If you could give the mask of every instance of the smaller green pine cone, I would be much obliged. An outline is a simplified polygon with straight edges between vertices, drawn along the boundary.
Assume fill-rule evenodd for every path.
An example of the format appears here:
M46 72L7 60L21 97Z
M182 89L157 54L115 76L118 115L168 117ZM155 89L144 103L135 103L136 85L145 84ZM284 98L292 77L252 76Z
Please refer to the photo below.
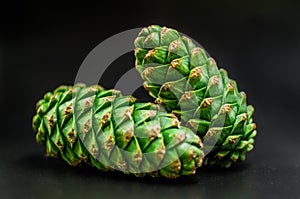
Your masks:
M179 34L176 30L169 28L156 25L152 25L142 29L135 41L135 64L137 69L144 81L144 87L155 100L156 103L161 104L170 112L176 114L181 120L184 126L188 127L198 134L202 140L204 145L205 159L206 164L213 166L229 167L233 162L245 160L245 154L253 149L254 139L256 132L256 126L253 122L252 116L254 108L246 103L246 93L238 91L237 84L227 76L227 72L223 69L219 69L214 59L208 56L205 50L196 44L190 39Z

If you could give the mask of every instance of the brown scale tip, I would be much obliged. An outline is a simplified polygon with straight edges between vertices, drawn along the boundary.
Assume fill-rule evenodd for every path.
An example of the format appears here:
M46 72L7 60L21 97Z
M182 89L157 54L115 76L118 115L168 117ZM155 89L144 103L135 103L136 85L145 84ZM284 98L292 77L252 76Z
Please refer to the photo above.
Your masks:
M162 87L163 92L164 91L166 91L171 87L171 83L165 83Z
M241 94L243 99L246 99L247 96L245 92L242 91Z
M176 144L178 144L185 140L186 136L185 132L181 130L177 133L175 140L176 138Z
M236 137L232 137L228 140L229 144L234 144L238 138Z
M148 28L151 29L156 26L154 25L149 25Z
M166 34L169 30L169 28L168 28L164 26L165 27L162 27L161 31L161 35L162 35Z
M70 88L72 89L69 89L68 93L70 94L74 93L75 89L74 88Z
M91 153L93 157L97 157L98 155L98 151L94 144L93 144L90 150Z
M175 59L173 60L172 60L170 64L170 68L171 68L175 69L178 65L180 63L180 59Z
M101 123L102 125L106 123L108 120L110 116L110 112L108 112L104 114L101 120Z
M145 43L150 41L151 39L152 41L152 34L151 34L147 35L147 36L144 41Z
M90 126L90 120L88 119L84 125L84 133L87 134L89 130Z
M114 145L113 141L113 137L111 135L106 142L105 145L105 149L109 152L113 149Z
M227 105L224 105L221 109L222 114L229 112L229 111L231 107L231 105L229 104L225 104Z
M211 85L213 86L219 83L220 79L218 76L214 76L212 79L212 81Z
M69 115L72 111L72 103L68 105L64 111L64 116L65 116Z
M137 55L140 49L141 48L135 48L134 50L134 54Z
M80 155L79 155L81 160L86 161L87 160L87 156L85 156L85 155L81 153Z
M242 115L242 119L243 121L247 120L247 114L245 113L243 114Z
M195 174L196 173L196 169L195 165L193 165L190 171L190 174Z
M38 135L42 136L42 134L43 134L41 130L39 129L37 133Z
M96 92L99 87L98 88L95 86L91 86L93 87L89 87L88 90L91 92Z
M150 49L152 50L149 50L145 56L144 60L145 59L148 59L152 57L155 53L155 49Z
M110 89L110 91L113 92L111 93L116 95L121 93L121 91L115 89Z
M197 123L193 121L188 121L186 125L188 126L186 127L195 128L197 125Z
M171 51L171 52L176 49L178 48L179 44L179 40L175 40L172 42L171 43L169 47L169 51Z
M125 142L128 143L129 143L133 135L133 130L134 129L130 128L125 132Z
M162 160L163 159L165 154L165 150L164 147L161 147L161 148L157 150L156 155L159 160Z
M199 157L197 162L197 166L200 167L202 166L203 162L203 157Z
M200 48L196 47L191 50L191 54L194 55L200 52L202 50Z
M157 125L152 126L149 132L150 140L154 140L156 137L160 137L161 136L160 131L161 128L160 125L157 124Z
M234 85L231 81L227 86L227 87L229 91L233 91L234 89Z
M172 122L172 126L179 127L181 123L178 119L177 117L173 119Z
M151 176L155 177L159 175L159 173L156 169L155 171L152 171L148 174Z
M58 94L55 94L50 97L50 102L55 100L55 99L57 95Z
M181 163L178 159L173 162L171 167L173 171L177 172L178 174L180 172L181 168Z
M216 63L215 59L214 59L211 57L209 57L208 60L211 66L212 65L216 65Z
M195 158L196 158L196 154L197 155L195 151L194 150L190 150L192 151L189 151L188 156L188 160L191 161Z
M112 96L109 96L105 98L105 102L109 102L114 101L112 100L116 97Z
M192 93L190 92L185 92L182 97L183 100L190 100L192 97Z
M192 78L196 78L200 77L201 69L199 68L195 68L192 72L190 76Z
M210 137L212 137L217 133L216 130L214 130L210 129L209 131L208 129L207 135Z
M122 158L119 162L118 167L122 170L126 170L127 168L127 164Z
M56 143L56 144L60 151L61 150L63 149L63 146L59 138Z
M148 29L149 28L151 27L149 25L148 28L146 28L146 27L141 29L141 30L138 35L139 35L139 36L145 32L148 32ZM138 36L137 40L139 38Z
M176 119L174 118L178 119L179 116L180 118L180 114L172 111L170 114L173 119ZM164 110L165 110L165 109L164 108Z
M39 115L42 110L42 106L40 106L37 111L37 115L38 113Z
M130 102L135 102L136 98L132 96L130 96L128 100Z
M140 151L138 150L137 150L135 155L134 156L134 161L138 164L140 164L142 160L142 156Z
M73 128L68 134L68 136L70 140L71 143L74 143L75 141L75 133Z
M201 149L202 148L204 147L204 146L200 138L201 137L197 137L197 142Z
M163 104L163 102L160 98L156 98L155 103L159 104Z
M252 129L255 130L256 128L256 124L254 122L252 125Z
M131 107L127 109L126 108L126 112L125 110L124 116L131 117L131 116L133 112L133 108Z
M153 117L156 116L157 112L158 111L153 110L149 110L147 113L148 118L149 117Z
M179 177L180 175L172 173L168 173L170 172L164 174L166 178L171 179L175 179Z
M148 91L149 89L148 85L147 85L145 81L143 84L144 89Z
M177 118L176 114L172 111L170 114L173 119Z
M148 28L151 29L154 27L155 28L159 25L151 24L153 25L149 25Z
M53 152L53 150L50 151L46 154L51 157L55 157L54 158L58 156Z
M145 69L143 73L144 76L149 77L150 75L154 69L153 67L149 67Z
M54 115L52 114L49 119L48 122L49 126L52 127L54 126Z
M92 103L92 99L90 98L89 98L85 101L84 108L85 108L89 107Z
M204 100L201 106L202 107L204 108L209 106L209 104L210 106L213 101L213 98L208 98L204 99Z

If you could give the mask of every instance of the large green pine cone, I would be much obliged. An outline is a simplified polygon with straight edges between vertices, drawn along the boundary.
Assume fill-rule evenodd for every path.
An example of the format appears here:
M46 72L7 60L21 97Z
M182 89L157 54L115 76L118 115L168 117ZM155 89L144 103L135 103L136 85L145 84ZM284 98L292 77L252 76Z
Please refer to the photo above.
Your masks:
M118 169L126 173L133 173L138 176L143 176L146 174L153 176L164 176L168 178L174 178L183 175L190 175L195 173L196 168L201 166L204 154L201 149L202 145L200 138L187 128L181 127L179 122L175 115L159 111L159 107L152 103L138 103L134 97L129 96L125 97L121 95L119 91L113 90L105 90L99 86L93 86L75 85L74 87L68 86L64 86L58 87L55 91L45 94L44 98L39 101L36 108L37 112L33 119L33 129L37 132L36 137L36 141L41 144L46 146L46 151L49 156L54 157L60 157L71 165L75 166L84 163L94 166L103 171ZM146 155L152 153L152 157Z
M179 34L176 30L153 25L142 29L135 41L135 47L136 67L144 80L144 86L151 96L156 99L156 102L164 105L168 111L172 112L179 116L185 125L197 132L204 143L204 151L209 152L205 159L205 164L228 167L234 162L245 160L245 153L252 150L256 133L256 125L253 123L252 116L254 108L246 103L246 94L243 92L239 92L235 81L231 80L224 69L219 70L216 63L213 58L207 56L205 50L195 45L192 40Z

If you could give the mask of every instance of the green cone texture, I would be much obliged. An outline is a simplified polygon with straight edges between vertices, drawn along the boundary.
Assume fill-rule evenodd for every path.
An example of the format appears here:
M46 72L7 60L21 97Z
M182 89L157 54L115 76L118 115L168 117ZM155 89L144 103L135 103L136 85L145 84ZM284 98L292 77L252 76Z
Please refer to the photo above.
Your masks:
M230 79L224 69L218 69L216 62L212 57L208 57L204 49L200 48L190 39L181 35L174 29L154 25L142 29L135 41L135 47L136 67L143 79L145 88L157 103L164 105L168 111L177 115L185 125L197 133L203 141L205 153L208 153L205 158L205 164L224 167L229 167L233 162L245 160L245 153L252 150L256 133L256 126L253 122L252 115L254 110L252 106L246 104L246 93L238 91L236 82Z
M69 164L74 166L85 163L104 171L112 170L116 169L121 170L125 173L133 173L138 176L143 176L147 174L153 176L163 176L169 178L174 178L183 175L189 175L194 174L197 168L201 166L204 154L201 149L202 145L201 139L189 129L185 127L181 127L179 121L174 114L159 111L159 106L152 103L137 103L135 98L130 96L122 96L120 92L115 90L105 90L99 86L87 86L78 84L74 86L62 86L51 92L46 93L43 98L37 103L36 110L36 114L33 118L33 128L36 132L36 141L41 144L46 146L46 152L48 156L61 158Z

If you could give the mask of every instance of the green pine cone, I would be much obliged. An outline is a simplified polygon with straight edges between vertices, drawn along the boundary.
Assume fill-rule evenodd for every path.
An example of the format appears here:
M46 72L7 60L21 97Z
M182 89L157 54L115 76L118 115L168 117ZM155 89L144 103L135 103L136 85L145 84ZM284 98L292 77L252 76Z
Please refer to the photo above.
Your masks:
M224 69L219 70L216 63L213 58L208 57L204 49L196 46L191 39L181 35L174 29L154 25L142 29L135 41L135 47L136 67L144 81L144 86L151 96L156 99L156 102L165 106L167 110L177 115L186 126L197 132L203 142L206 155L205 160L205 164L225 167L229 167L233 162L245 160L245 153L252 150L256 133L256 126L253 122L252 116L254 109L251 105L246 105L246 94L243 92L239 92L235 81L231 80Z
M36 108L37 112L33 119L33 128L36 132L36 141L41 144L46 146L46 154L52 157L60 157L68 163L73 166L86 163L99 169L105 171L117 169L127 173L133 173L138 176L143 176L146 174L153 176L163 176L169 178L174 178L183 175L190 175L195 173L196 169L201 166L204 154L202 150L202 143L199 137L186 127L180 127L180 123L176 116L172 114L160 111L158 106L152 103L138 103L134 97L128 96L122 96L120 92L115 90L105 90L99 86L86 86L77 84L73 87L69 86L63 86L59 87L53 92L48 92L37 104Z

